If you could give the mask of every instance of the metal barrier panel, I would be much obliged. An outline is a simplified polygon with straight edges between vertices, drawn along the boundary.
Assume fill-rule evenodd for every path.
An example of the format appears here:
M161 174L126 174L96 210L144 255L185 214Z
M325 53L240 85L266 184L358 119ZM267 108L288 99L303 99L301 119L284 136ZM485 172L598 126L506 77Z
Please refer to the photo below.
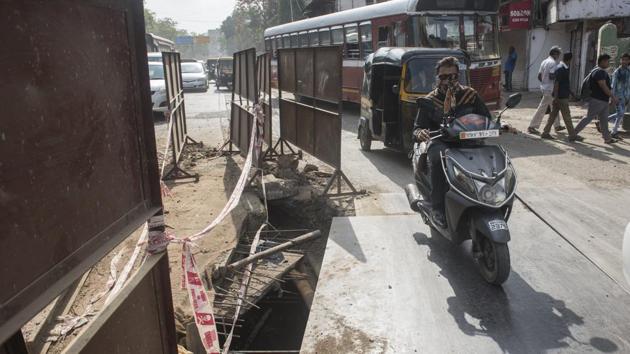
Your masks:
M234 65L234 82L233 93L242 104L246 100L252 102L257 102L258 94L256 70L256 53L254 48L249 49L234 53L234 57L233 61Z
M273 130L273 123L272 125L273 114L271 100L271 53L264 53L266 54L259 55L257 59L257 79L259 92L258 97L264 113L265 118L263 127L264 131L264 142L270 147L272 146Z
M241 155L246 156L250 142L249 140L254 117L253 112L254 105L258 103L258 98L256 54L255 49L253 48L234 53L234 83L232 95L230 129L230 141L238 147Z
M144 264L106 308L99 313L67 348L64 353L108 354L113 352L123 354L147 353L164 354L177 353L177 347L173 308L170 289L168 256L166 252L148 258Z
M173 120L171 135L172 151L174 164L178 163L186 141L187 133L184 107L184 96L181 72L181 66L180 53L174 52L163 52L162 55L165 81L167 90L167 99L170 115L170 119Z
M337 46L327 47L288 49L278 49L278 68L280 99L280 122L281 138L294 144L300 148L337 169L341 169L341 137L342 61L341 48Z
M0 92L4 117L0 126L0 229L2 233L0 240L0 344L4 341L128 235L161 208L161 204L144 33L143 8L141 1L111 0L55 1L5 0L0 2L0 40L2 44Z

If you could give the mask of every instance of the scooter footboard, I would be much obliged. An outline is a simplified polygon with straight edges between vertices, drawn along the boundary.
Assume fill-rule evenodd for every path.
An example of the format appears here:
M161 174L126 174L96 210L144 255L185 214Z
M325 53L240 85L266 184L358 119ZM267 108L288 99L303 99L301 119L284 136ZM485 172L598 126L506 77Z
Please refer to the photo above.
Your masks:
M475 215L475 219L477 231L481 233L496 243L507 243L510 239L510 234L508 226L505 220L505 215L499 210L488 213L478 213Z

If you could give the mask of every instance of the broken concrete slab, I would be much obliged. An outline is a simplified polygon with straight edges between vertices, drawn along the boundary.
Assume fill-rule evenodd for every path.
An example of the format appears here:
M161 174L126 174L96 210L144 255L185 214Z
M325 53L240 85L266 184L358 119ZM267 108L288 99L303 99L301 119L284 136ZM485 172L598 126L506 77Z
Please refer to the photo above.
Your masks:
M625 339L630 330L630 295L556 234L518 202L509 223L512 233L510 245L513 271L502 288L486 284L478 273L471 256L469 242L457 247L437 235L433 236L417 215L404 215L334 218L322 267L301 350L305 353L361 352L366 353L499 353L503 352L518 353L610 351L630 351L630 343Z
M265 179L265 187L267 196L267 200L271 201L283 199L288 198L294 196L298 194L298 181L293 179L284 179L278 178L272 175L266 175L264 179Z

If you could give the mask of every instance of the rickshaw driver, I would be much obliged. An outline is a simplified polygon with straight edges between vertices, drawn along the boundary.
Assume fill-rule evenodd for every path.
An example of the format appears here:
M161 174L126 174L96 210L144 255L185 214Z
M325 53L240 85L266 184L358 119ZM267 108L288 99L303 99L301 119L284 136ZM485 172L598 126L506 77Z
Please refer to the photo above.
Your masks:
M445 57L438 62L436 66L437 80L437 88L430 92L426 97L432 100L437 109L432 112L418 112L414 124L413 134L417 141L430 143L427 151L432 189L431 194L432 215L433 221L441 227L446 229L446 222L444 210L444 200L447 189L447 184L441 161L441 155L450 145L439 139L431 140L429 130L439 130L442 118L442 113L448 113L455 117L473 113L487 117L492 117L491 113L476 91L470 87L464 86L459 83L459 61L454 57Z

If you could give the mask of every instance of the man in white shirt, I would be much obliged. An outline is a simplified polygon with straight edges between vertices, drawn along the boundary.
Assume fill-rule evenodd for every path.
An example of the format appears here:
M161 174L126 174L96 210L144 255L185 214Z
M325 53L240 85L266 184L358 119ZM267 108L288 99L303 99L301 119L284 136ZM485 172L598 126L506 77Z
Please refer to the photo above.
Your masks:
M538 130L541 124L543 117L553 101L553 93L555 78L554 73L562 51L559 46L554 46L550 49L549 56L541 64L538 74L538 79L541 83L540 87L543 95L538 107L529 125L528 130L529 134L541 134ZM559 120L555 120L554 125L556 131L560 131L566 128L560 126Z

